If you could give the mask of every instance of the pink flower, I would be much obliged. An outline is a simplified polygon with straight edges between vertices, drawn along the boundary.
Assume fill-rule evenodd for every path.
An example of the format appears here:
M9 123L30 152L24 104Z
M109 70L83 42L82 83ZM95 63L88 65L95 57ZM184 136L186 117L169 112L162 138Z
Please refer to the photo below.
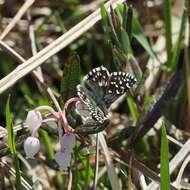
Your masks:
M56 154L56 155L55 159L59 166L59 168L62 172L64 170L66 171L70 165L71 159L71 153L69 152L64 152L58 151Z
M30 136L30 137L27 138L24 143L24 150L26 154L26 157L32 159L34 159L34 157L39 151L40 147L40 143L38 138Z
M31 132L32 132L34 128L41 125L42 123L42 117L40 112L38 111L32 110L28 112L26 120L26 124Z
M68 134L64 134L61 138L60 140L61 146L61 151L64 152L68 152L72 153L73 151L73 147L74 149L76 141L75 137L76 136L72 133Z
M59 150L56 154L56 158L55 159L59 166L60 170L67 170L70 165L71 159L71 153L73 152L73 148L74 148L76 142L75 135L71 133L69 134L64 134L64 135L60 137L60 142L61 146L60 151Z

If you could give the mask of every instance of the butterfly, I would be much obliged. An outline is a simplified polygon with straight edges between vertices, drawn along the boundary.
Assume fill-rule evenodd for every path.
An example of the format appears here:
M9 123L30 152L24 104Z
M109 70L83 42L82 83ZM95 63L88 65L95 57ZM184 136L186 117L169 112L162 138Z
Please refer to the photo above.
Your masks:
M87 107L89 111L89 115L97 122L101 124L103 124L105 120L109 119L108 118L108 109L112 103L122 95L129 89L134 86L134 85L137 81L135 77L136 76L131 75L131 74L123 72L115 72L109 73L109 72L105 67L101 66L93 69L84 77L82 83L79 85L77 85L77 94L79 97Z

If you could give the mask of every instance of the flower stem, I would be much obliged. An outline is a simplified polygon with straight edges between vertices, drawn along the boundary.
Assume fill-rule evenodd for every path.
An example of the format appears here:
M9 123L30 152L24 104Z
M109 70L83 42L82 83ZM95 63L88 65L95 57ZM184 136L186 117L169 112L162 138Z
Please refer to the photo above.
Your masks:
M51 113L58 119L61 117L59 116L58 112L55 111L52 107L48 106L40 106L34 109L36 110L34 111L47 110Z
M68 99L64 105L64 108L62 113L60 113L63 120L65 133L68 133L73 132L73 128L69 126L66 115L67 110L70 104L78 101L82 102L82 100L78 97L72 97L74 98L70 98L69 101Z

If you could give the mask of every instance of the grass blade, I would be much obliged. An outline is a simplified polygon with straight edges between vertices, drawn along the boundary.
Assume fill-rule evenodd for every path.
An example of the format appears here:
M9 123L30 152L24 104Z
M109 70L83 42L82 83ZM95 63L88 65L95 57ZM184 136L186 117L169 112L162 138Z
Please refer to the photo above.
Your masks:
M166 46L167 56L168 66L170 62L171 61L171 57L172 43L172 31L171 27L172 29L171 18L171 0L165 0L164 3L164 14L165 30Z
M108 22L106 9L103 3L102 3L101 7L101 11L102 23L103 29L106 34L110 33L109 32L109 27Z
M169 166L169 153L168 142L166 134L166 130L164 124L162 126L162 131L161 148L161 174L160 174L161 176L161 180L160 185L161 185L160 189L163 190L167 189L167 190L171 189L170 185L170 181Z
M139 113L137 109L137 107L134 101L131 96L127 96L127 100L129 108L130 111L134 122L136 123L137 119L138 119Z
M132 21L132 35L141 45L147 52L151 57L159 61L160 62L156 54L153 50L148 41L143 31L143 29L138 20L135 16L131 17L133 18Z
M132 25L133 11L132 6L129 6L128 10L127 11L127 15L126 26L126 30L128 34L129 38L130 39L131 39L132 33Z
M128 54L132 54L132 51L129 38L127 33L122 27L121 29L121 45L123 50L126 55Z
M181 22L180 29L176 45L173 51L174 51L173 54L171 64L172 69L175 70L178 63L180 51L182 39L183 39L185 29L187 18L187 7L186 9L185 5L187 1L184 1L184 6L182 16Z
M10 97L9 95L6 105L6 126L8 133L8 143L12 156L13 154L14 159L14 163L16 174L16 189L19 190L21 189L21 177L20 170L19 161L17 156L16 147L15 139L13 130L11 118L10 105Z
M15 146L14 145L14 136L11 120L10 105L10 97L9 95L6 105L6 126L8 133L8 143L11 153L11 154L15 154L16 150Z

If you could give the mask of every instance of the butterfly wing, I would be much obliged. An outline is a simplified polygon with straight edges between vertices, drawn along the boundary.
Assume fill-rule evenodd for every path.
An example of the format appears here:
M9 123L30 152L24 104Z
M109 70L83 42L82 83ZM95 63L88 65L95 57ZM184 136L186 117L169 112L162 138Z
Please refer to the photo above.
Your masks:
M89 112L89 113L94 120L100 123L104 123L105 120L108 119L107 110L112 103L120 96L122 95L136 83L136 78L132 75L122 72L114 72L110 75L108 71L105 67L101 66L101 67L96 68L89 72L84 78L82 84L77 86L77 93L78 95L84 103L88 106Z
M94 102L89 99L89 97L90 97L88 93L84 87L80 85L78 85L77 88L77 94L80 98L87 106L89 111L89 115L96 121L101 124L103 124L104 123L106 119L108 119L107 115L97 106L94 104L92 103Z
M95 68L88 73L84 78L83 82L83 86L88 90L88 93L90 93L91 98L95 105L100 106L102 109L103 105L102 106L103 102L102 101L106 93L106 88L108 84L110 75L108 71L105 67L101 66L102 67Z
M107 88L107 92L105 98L104 96L104 100L106 103L107 107L108 107L119 97L125 93L129 89L137 82L136 78L134 76L127 73L121 72L114 72L110 74L109 82Z
M102 66L100 67L95 68L88 73L84 78L82 84L77 86L77 93L78 95L84 103L88 106L90 113L91 117L96 121L100 123L104 123L104 122L107 118L107 112L105 108L103 100L105 95L107 86L109 81L109 77L110 75L108 71L105 67Z
M108 84L109 77L110 75L108 71L105 67L101 66L102 67L95 68L91 71L89 72L85 78L85 80L86 80L98 85L100 89L101 88L106 87Z

